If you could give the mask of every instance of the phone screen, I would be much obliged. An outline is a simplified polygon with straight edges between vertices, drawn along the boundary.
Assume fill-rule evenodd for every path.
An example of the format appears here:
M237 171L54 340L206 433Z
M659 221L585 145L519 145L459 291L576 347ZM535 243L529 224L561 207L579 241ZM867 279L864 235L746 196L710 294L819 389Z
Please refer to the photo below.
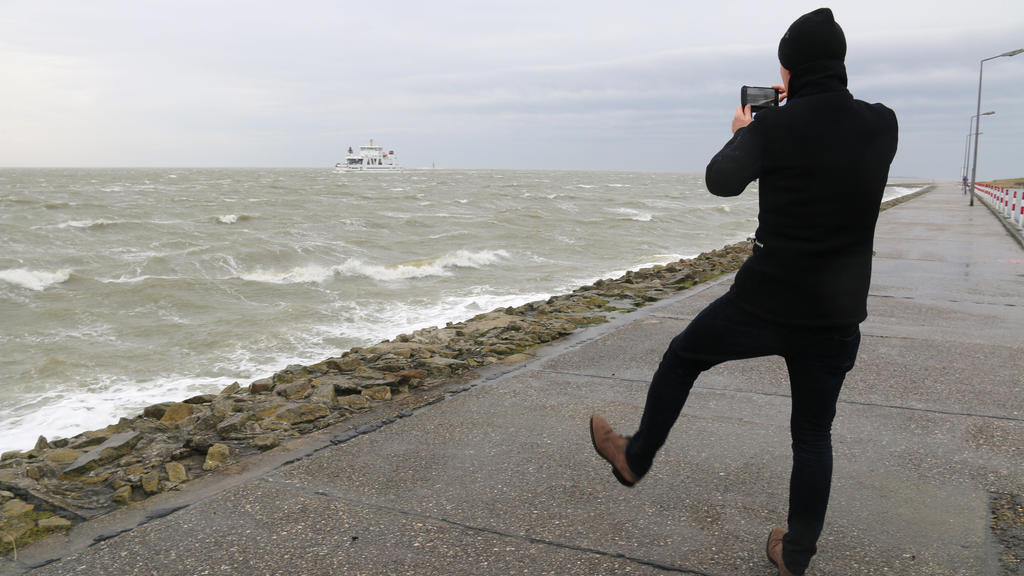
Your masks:
M741 106L750 105L754 113L769 107L778 106L779 102L778 98L779 94L774 88L766 87L759 87L743 86L741 89Z

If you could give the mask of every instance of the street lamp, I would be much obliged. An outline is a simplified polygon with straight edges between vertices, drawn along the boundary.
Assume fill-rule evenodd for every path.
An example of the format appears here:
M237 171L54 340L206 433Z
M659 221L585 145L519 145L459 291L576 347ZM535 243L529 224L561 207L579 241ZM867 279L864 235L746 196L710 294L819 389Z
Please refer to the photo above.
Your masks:
M974 201L977 164L978 140L977 136L980 130L980 106L982 87L983 66L985 61L1001 57L1011 57L1024 52L1024 48L1021 48L1003 53L989 58L981 59L979 67L979 86L976 113L977 121L975 125L975 131L973 161L971 184L970 200L969 205L973 207Z
M969 158L971 135L973 128L974 119L980 116L976 114L970 117L969 130L965 137L965 149L961 175L962 177L964 192L966 195L967 191L966 179L968 171L970 167ZM996 114L994 110L979 114L983 116Z

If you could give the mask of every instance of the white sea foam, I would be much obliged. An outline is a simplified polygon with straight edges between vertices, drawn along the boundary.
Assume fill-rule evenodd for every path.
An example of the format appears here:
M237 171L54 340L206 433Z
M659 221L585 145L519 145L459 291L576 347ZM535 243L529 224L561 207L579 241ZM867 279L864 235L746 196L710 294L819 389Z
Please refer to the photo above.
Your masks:
M282 270L260 270L240 275L241 279L250 281L279 284L310 283L324 283L336 275L349 276L360 276L379 281L394 281L435 276L450 276L453 268L478 268L489 265L509 256L504 250L490 251L472 251L460 250L435 259L425 259L389 266L367 263L357 259L350 259L339 265L331 266L313 265Z
M86 228L101 227L111 225L117 223L117 222L104 219L95 219L91 220L76 220L64 222L56 226L61 229L69 228Z
M131 277L124 275L119 278L113 279L98 279L99 282L106 284L131 284L143 282L150 280L179 280L183 278L179 276L156 276L152 275L130 276Z
M920 191L924 187L908 187L894 186L892 187L886 187L883 197L884 200L889 200L897 198Z
M349 319L332 327L336 336L359 340L366 344L392 338L401 333L410 333L420 329L444 325L448 322L458 322L484 312L488 312L499 308L512 307L549 298L551 293L533 293L499 294L488 293L489 287L481 287L471 295L444 298L429 305L407 302L374 303L370 306L353 305L346 315Z
M220 223L227 224L233 224L242 221L247 221L252 219L252 216L244 214L228 214L217 217L216 221Z
M0 270L0 281L34 291L41 291L53 285L62 283L68 280L71 274L71 270L67 269L60 269L53 271L49 271L31 270L23 268Z
M170 377L147 382L104 381L81 390L63 389L11 399L5 408L0 408L0 444L3 450L24 450L32 447L40 433L45 433L49 440L71 437L82 432L117 422L120 417L135 417L147 406L164 401L178 401L202 393L218 391L232 382L234 378L204 378Z
M624 218L642 222L648 222L653 219L653 215L650 213L642 212L634 209L626 208L615 208L608 211L613 213L622 215Z

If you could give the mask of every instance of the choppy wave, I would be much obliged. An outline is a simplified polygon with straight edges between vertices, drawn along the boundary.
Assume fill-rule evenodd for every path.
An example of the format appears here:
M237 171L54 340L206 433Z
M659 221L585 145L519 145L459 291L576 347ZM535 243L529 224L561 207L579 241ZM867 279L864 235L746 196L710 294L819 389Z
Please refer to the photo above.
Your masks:
M889 200L897 198L920 191L925 187L919 186L909 187L899 186L894 186L890 187L886 187L885 191L883 195L883 200Z
M626 208L616 208L609 211L613 213L618 214L623 218L641 222L650 222L653 218L653 214L646 212L642 212L634 209Z
M0 265L0 305L5 305L0 340L5 355L0 380L0 450L30 447L40 433L68 435L137 414L145 405L218 390L232 381L265 376L289 363L305 364L402 333L541 298L622 273L628 267L721 246L731 235L747 236L756 224L756 197L731 204L731 216L700 205L715 203L692 177L567 172L411 171L395 178L339 181L331 170L164 170L4 172L0 177L17 178L26 202L0 197L7 241ZM641 243L629 234L638 226L649 231ZM248 231L247 217L260 225Z
M63 229L68 228L98 228L118 224L122 222L100 219L93 219L91 220L74 220L61 223L57 225L57 228Z
M335 336L366 342L374 342L393 337L397 334L435 326L442 326L447 322L461 321L479 314L500 308L517 306L530 302L547 299L551 293L529 292L510 294L488 294L488 287L481 287L477 293L466 296L445 298L426 306L419 302L370 303L366 304L348 303L349 308L343 315L347 320L329 327Z
M129 417L141 413L146 406L163 401L178 401L194 395L222 388L232 382L233 378L203 378L181 376L164 378L148 382L127 381L122 378L108 378L96 383L94 391L82 390L75 394L66 390L57 390L29 395L0 410L0 432L4 446L25 449L32 446L42 432L49 440L76 435L84 431L97 428L98 423L114 423L121 417Z
M53 271L47 271L33 270L22 268L12 269L0 270L0 281L20 287L35 291L41 291L51 286L65 282L71 277L71 270L67 269L60 269Z
M284 270L259 270L238 276L243 280L279 284L310 283L324 283L337 275L346 276L360 276L379 281L394 281L435 276L451 276L451 270L457 268L478 268L489 265L509 256L504 250L474 252L464 250L460 250L435 259L426 259L389 266L367 263L357 259L350 259L339 265L330 266L312 265Z
M234 224L240 221L246 221L251 219L251 216L243 214L240 215L236 214L228 214L217 217L216 220L218 223L227 224Z
M59 223L33 227L33 229L52 227L60 229L74 228L79 229L99 229L125 225L129 226L134 225L144 225L148 226L155 225L178 225L181 221L164 219L142 220L112 220L104 218L96 218L98 219L72 220Z

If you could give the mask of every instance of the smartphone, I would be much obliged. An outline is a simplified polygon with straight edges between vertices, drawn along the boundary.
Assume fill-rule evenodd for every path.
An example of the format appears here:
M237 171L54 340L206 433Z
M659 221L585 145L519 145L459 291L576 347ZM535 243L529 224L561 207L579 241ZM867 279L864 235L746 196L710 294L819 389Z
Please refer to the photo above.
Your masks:
M766 87L741 86L741 106L750 105L752 113L756 113L766 108L779 105L779 91L774 88Z

